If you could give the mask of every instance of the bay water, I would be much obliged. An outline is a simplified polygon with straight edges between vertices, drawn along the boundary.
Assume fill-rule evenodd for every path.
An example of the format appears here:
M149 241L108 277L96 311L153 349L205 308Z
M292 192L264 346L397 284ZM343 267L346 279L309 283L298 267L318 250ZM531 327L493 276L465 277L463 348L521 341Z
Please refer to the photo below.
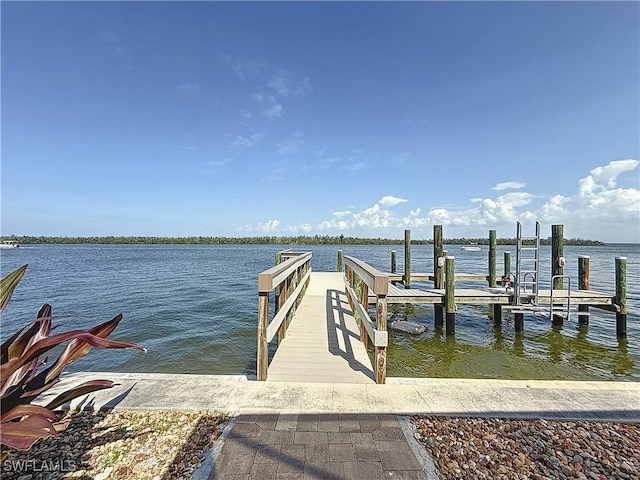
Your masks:
M338 249L383 271L389 271L391 251L396 250L398 270L403 271L404 246L295 245L36 245L0 250L0 273L2 277L22 264L30 264L0 322L0 336L3 341L17 329L31 322L42 303L50 303L56 316L54 333L80 328L89 328L123 312L124 319L110 338L140 343L148 352L94 349L85 357L70 365L66 371L96 371L255 375L257 334L257 274L273 266L276 252L287 248L313 252L312 267L313 271L336 271ZM614 257L627 256L628 339L616 340L615 313L592 308L589 327L577 326L577 317L556 328L545 317L527 313L524 332L515 334L512 315L506 313L502 327L494 327L489 306L458 305L455 337L446 337L443 330L434 328L432 304L389 305L389 320L411 320L428 326L426 333L415 335L391 331L388 358L388 376L523 379L611 380L640 381L640 245L632 244L591 247L565 245L566 271L576 289L578 255L590 255L591 290L615 293ZM477 252L463 250L458 245L445 245L449 255L455 256L456 271L487 274L488 246ZM433 272L432 245L412 245L412 272ZM550 247L541 247L541 288L548 287L551 274ZM498 274L502 272L503 251L510 250L515 264L515 246L498 246ZM456 288L474 288L487 283L457 282ZM431 283L411 282L413 288L431 288ZM54 359L58 349L48 355Z

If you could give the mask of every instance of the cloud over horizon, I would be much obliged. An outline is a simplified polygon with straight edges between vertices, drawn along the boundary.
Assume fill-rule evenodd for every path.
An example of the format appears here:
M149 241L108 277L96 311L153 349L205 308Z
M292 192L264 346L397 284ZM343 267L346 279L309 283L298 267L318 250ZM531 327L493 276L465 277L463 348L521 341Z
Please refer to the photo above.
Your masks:
M528 223L539 221L545 224L564 223L566 232L572 237L608 240L608 232L624 233L629 242L640 242L640 191L636 188L618 188L617 181L621 175L636 170L640 162L632 159L611 161L608 165L592 169L587 176L577 180L575 193L567 195L556 194L537 206L533 201L543 196L523 191L505 193L494 198L475 198L468 200L472 207L459 209L440 207L429 208L423 215L423 207L417 207L404 214L395 213L394 208L409 202L409 200L391 195L382 196L375 204L360 211L346 210L333 212L331 218L318 223L314 228L320 231L331 231L336 234L346 231L368 235L382 229L393 237L399 236L397 230L409 228L423 229L438 224L449 227L448 237L467 236L477 237L485 234L484 229L499 229L504 232L512 232L517 221ZM516 182L502 182L492 188L497 191L515 188L524 188L524 184ZM306 223L305 227L292 225L284 230L291 232L312 231Z

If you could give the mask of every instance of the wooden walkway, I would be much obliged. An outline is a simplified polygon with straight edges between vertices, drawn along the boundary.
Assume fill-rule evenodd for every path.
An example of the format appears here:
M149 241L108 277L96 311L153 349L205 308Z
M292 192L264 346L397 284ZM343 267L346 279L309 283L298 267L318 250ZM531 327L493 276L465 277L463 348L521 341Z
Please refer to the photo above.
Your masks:
M375 383L372 365L366 350L360 339L359 329L353 317L344 292L344 273L312 272L306 292L287 330L286 337L279 345L269 367L267 381L274 382L358 383Z

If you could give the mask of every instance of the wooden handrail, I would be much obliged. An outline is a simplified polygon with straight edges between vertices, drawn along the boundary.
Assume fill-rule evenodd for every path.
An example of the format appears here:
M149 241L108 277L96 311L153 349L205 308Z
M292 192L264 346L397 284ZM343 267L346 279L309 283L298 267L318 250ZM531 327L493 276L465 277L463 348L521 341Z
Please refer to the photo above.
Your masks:
M257 379L263 381L267 379L268 361L268 345L278 331L279 342L285 337L287 324L286 320L295 308L309 281L311 270L311 262L312 252L298 252L284 251L281 256L291 256L288 259L263 272L258 274L258 318L257 363ZM276 313L273 320L269 323L269 295L276 289Z
M361 320L361 339L366 346L369 337L373 341L375 352L375 375L376 383L381 384L386 383L386 351L388 343L387 322L387 299L389 280L389 276L355 257L345 256L345 288L352 308ZM376 318L375 327L367 312L369 289L376 296ZM357 299L357 294L353 288L354 274L363 281L361 299Z
M275 266L263 272L258 274L258 292L262 293L271 291L281 284L289 275L302 265L311 259L312 253L310 252L306 252L290 258Z

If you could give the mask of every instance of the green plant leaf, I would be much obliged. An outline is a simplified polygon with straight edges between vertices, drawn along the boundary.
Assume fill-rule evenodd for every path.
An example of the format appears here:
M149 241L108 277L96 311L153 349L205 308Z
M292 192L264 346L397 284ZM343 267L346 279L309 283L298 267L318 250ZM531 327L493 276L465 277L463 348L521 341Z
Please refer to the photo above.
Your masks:
M47 409L53 410L67 402L85 394L104 389L111 388L116 384L109 380L92 380L72 388L62 393L46 405Z
M15 289L22 278L27 268L28 264L26 264L12 272L3 278L0 282L0 313L4 310L10 299Z

